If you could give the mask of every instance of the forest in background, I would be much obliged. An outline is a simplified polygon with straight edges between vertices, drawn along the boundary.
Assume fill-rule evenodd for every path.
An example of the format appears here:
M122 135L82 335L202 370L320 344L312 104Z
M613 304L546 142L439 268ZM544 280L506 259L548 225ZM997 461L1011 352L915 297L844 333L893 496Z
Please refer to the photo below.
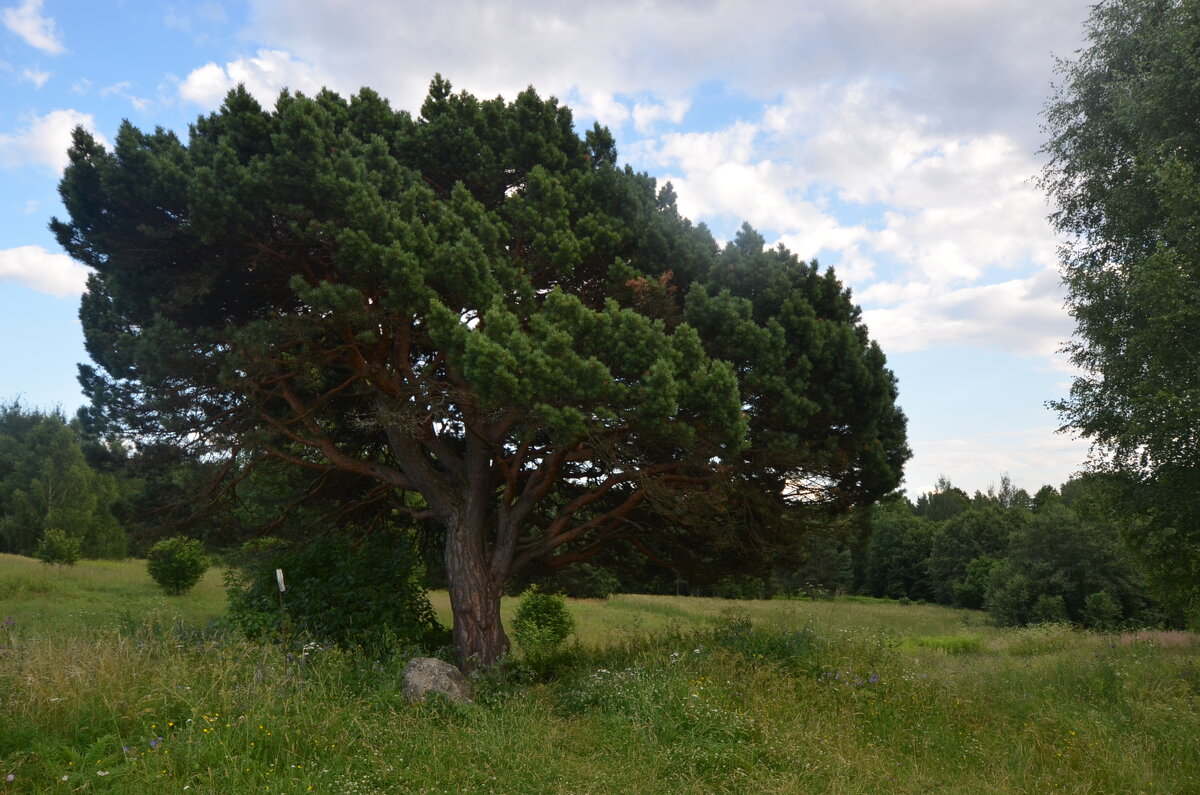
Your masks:
M1190 615L1156 584L1122 540L1123 527L1104 476L1089 475L1030 493L1002 475L999 487L969 495L946 478L913 501L898 493L832 524L811 529L790 546L757 555L751 550L681 559L671 568L626 545L614 544L589 561L558 569L531 566L510 582L509 593L519 593L532 584L574 597L601 598L616 593L680 594L749 599L778 597L815 598L846 594L987 610L998 625L1062 622L1103 629L1150 626L1188 626ZM333 502L288 512L287 477L254 476L217 495L207 491L212 466L160 447L134 453L88 435L82 419L25 408L15 401L0 409L0 552L31 556L47 530L58 528L80 541L85 558L140 556L159 538L183 533L204 540L209 549L233 561L242 545L270 533L298 546L332 535L349 539L337 554L345 556L377 534L404 538L423 552L423 585L445 587L433 529L405 517L372 526L340 514ZM355 566L392 565L396 561L379 555L355 557Z

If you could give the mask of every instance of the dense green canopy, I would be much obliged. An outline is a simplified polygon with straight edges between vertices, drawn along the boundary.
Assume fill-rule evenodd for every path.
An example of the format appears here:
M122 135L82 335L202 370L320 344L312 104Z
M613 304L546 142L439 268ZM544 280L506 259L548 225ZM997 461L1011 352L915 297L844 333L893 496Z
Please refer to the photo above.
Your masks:
M1064 251L1064 274L1078 331L1068 350L1083 374L1075 380L1069 398L1057 404L1067 424L1095 442L1102 467L1116 471L1127 486L1114 502L1137 517L1133 539L1155 562L1159 572L1187 591L1200 581L1200 328L1200 30L1200 3L1178 0L1109 0L1096 6L1089 23L1089 45L1075 60L1061 65L1062 84L1046 110L1049 162L1043 181L1057 207L1053 220L1071 239Z
M265 454L309 470L316 480L352 475L360 485L343 496L441 522L459 655L489 662L507 647L497 612L500 587L511 572L532 561L577 561L614 538L653 541L667 514L674 532L763 535L791 511L835 511L870 502L896 486L908 452L893 377L838 279L780 248L769 250L749 227L722 250L703 229L678 216L671 188L617 165L612 137L599 126L578 137L569 110L526 90L511 103L456 94L438 77L416 120L365 89L348 101L328 91L311 98L284 93L268 112L239 87L217 112L196 121L186 144L169 131L122 127L111 153L78 129L60 190L71 219L51 224L64 248L94 270L80 310L92 365L80 377L99 414L133 439L169 438L201 452L253 462Z
M120 496L118 484L112 476L95 471L86 464L78 427L59 413L24 409L18 402L0 404L0 552L31 555L47 530L61 530L69 537L79 541L84 555L94 558L122 558L126 553L125 536L111 510Z

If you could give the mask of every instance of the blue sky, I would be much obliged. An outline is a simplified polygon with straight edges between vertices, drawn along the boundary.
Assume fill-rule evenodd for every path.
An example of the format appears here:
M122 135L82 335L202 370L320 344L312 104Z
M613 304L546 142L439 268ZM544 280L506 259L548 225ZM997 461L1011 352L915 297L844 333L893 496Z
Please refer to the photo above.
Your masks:
M1073 371L1057 349L1071 335L1044 198L1033 181L1041 167L1039 113L1051 89L1054 57L1069 58L1080 46L1089 4L1072 0L787 0L654 0L395 3L382 0L260 0L156 3L67 0L0 0L0 399L71 412L84 401L75 381L76 363L87 359L76 314L87 271L64 256L46 227L50 216L63 214L56 186L72 127L80 124L110 142L121 120L186 133L188 123L219 105L226 91L241 81L268 106L283 87L310 93L325 85L347 95L370 85L399 107L416 111L434 72L478 96L512 95L530 85L571 105L580 129L598 120L614 131L623 161L675 185L681 211L727 239L744 220L805 258L816 257L847 282L898 378L914 454L904 485L912 496L931 489L940 474L971 492L998 483L1002 473L1029 490L1064 481L1084 464L1087 443L1056 432L1057 417L1043 404L1066 393Z

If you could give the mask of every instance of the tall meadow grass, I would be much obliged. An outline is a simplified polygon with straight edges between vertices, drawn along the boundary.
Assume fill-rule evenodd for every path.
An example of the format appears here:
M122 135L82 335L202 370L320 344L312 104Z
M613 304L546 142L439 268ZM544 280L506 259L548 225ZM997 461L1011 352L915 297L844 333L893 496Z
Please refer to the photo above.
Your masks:
M71 574L4 558L0 566L0 639L0 792L318 792L707 793L716 791L782 793L1200 792L1200 644L1186 634L1098 635L1055 626L1009 631L988 626L979 614L932 607L834 601L729 602L713 599L636 596L570 602L580 630L572 645L546 665L534 668L518 659L475 677L475 703L408 705L399 694L403 659L374 659L351 650L251 644L210 625L220 608L205 590L163 602L135 562Z

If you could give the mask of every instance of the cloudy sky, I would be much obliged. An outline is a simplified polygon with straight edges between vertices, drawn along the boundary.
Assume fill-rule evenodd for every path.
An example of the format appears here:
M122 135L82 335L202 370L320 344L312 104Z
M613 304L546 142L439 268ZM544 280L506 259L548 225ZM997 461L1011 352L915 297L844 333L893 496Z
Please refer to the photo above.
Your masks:
M76 363L86 359L76 313L86 271L63 254L46 228L51 215L63 216L56 189L71 129L80 124L110 142L123 118L146 130L160 126L181 132L239 82L270 106L282 87L309 93L325 85L347 95L370 85L399 107L416 111L435 72L475 95L510 97L529 85L572 106L580 129L598 120L614 131L623 161L675 185L681 211L727 240L744 220L801 255L831 266L849 286L897 375L914 454L904 485L914 498L944 474L966 490L985 489L1006 474L1028 490L1067 480L1085 460L1086 443L1055 432L1058 418L1043 404L1065 394L1072 373L1057 349L1071 335L1044 198L1032 180L1041 169L1039 114L1052 85L1054 58L1070 58L1081 45L1089 4L1081 0L649 0L402 3L382 0L239 0L147 3L117 0L0 0L0 399L72 412L84 401L75 381Z

